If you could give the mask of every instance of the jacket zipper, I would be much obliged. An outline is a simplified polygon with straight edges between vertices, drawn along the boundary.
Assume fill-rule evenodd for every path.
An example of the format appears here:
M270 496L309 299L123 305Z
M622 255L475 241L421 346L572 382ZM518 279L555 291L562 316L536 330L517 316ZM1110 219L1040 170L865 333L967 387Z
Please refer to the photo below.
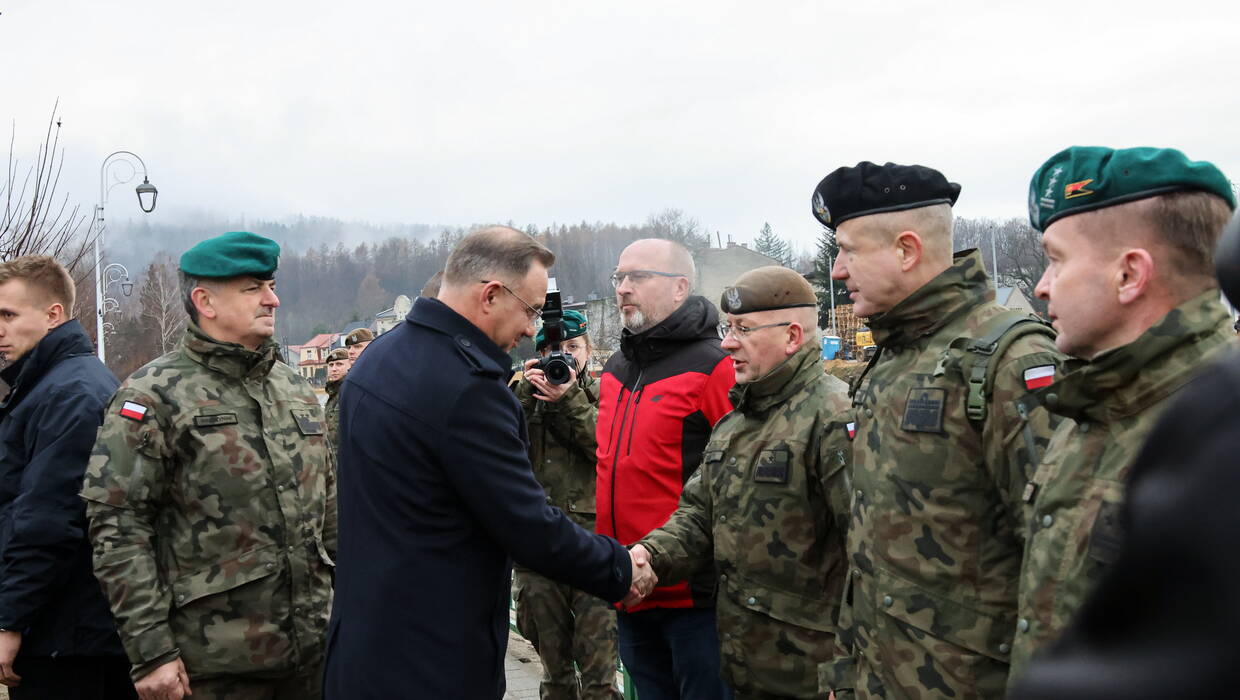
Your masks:
M644 370L640 369L633 386L625 400L618 434L614 443L614 453L610 487L610 494L612 529L613 536L618 539L619 534L617 521L616 482L620 452L620 444L624 439L624 432L627 421L629 408L633 403L633 399L637 394Z

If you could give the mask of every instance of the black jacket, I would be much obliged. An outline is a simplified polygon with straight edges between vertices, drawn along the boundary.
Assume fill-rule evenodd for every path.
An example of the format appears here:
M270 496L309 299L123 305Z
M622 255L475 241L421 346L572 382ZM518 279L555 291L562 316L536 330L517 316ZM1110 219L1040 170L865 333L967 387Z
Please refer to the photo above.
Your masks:
M1132 466L1121 521L1126 534L1121 552L1059 642L1033 662L1010 696L1018 700L1053 699L1125 700L1179 698L1235 698L1240 690L1240 550L1235 543L1240 529L1240 510L1236 503L1240 485L1240 354L1232 354L1191 382L1167 409Z
M341 393L338 465L339 540L335 596L328 636L324 697L336 700L359 700L372 698L499 699L504 693L511 561L613 602L622 598L630 586L631 568L627 551L613 540L581 530L560 511L549 506L528 462L526 425L517 399L507 388L510 358L475 326L438 300L419 298L404 323L373 341L348 375Z
M77 321L72 320L52 330L32 350L0 374L12 389L0 405L0 627L24 632L20 656L79 656L124 655L110 609L92 570L91 548L87 539L85 509L78 495L104 409L119 382L94 355L91 342Z

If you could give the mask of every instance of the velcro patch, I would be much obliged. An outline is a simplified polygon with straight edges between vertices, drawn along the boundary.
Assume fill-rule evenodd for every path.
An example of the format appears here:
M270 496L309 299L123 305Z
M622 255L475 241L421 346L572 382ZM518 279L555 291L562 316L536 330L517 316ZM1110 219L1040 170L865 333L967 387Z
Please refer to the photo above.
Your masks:
M1103 564L1111 564L1118 557L1124 538L1124 530L1120 516L1120 504L1109 501L1103 501L1100 506L1089 538L1088 553L1090 558Z
M851 440L855 438L856 430L856 426L855 422L848 422L846 425L847 434L849 439Z
M914 388L909 391L901 428L906 431L917 432L943 433L943 417L946 400L946 389L940 388Z
M1024 370L1023 376L1025 384L1027 390L1031 391L1043 387L1048 386L1054 382L1055 374L1055 365L1044 365Z
M201 415L194 417L194 425L197 427L211 427L237 424L238 420L235 413L221 413L223 414Z
M754 481L766 483L787 483L790 454L787 448L759 451L754 474Z
M119 414L123 417L139 422L143 421L148 410L146 406L130 401L124 401L120 410Z
M309 409L291 409L291 412L301 434L305 436L322 435L324 431L322 422L318 420L313 411Z

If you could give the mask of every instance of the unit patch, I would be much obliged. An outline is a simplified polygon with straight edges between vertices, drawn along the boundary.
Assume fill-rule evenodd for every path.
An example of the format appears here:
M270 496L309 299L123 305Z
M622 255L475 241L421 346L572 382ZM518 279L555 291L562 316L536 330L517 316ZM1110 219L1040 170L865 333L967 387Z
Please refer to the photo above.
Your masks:
M759 452L754 473L754 481L768 483L787 483L790 454L788 448L780 448L771 450L763 450Z
M291 409L291 412L301 434L304 436L323 435L323 423L316 419L313 411L309 409Z
M914 388L909 391L901 428L906 431L917 432L943 433L943 417L946 400L946 389L940 388Z
M1064 189L1064 198L1067 199L1090 195L1095 191L1086 189L1086 186L1093 182L1093 178L1067 184Z

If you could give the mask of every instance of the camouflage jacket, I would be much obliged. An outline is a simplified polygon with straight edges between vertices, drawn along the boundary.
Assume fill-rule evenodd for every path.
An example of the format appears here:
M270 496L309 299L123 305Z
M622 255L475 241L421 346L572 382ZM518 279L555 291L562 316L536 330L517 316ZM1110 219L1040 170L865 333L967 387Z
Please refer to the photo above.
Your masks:
M844 482L849 446L843 424L831 419L848 407L845 383L822 372L818 344L807 345L762 380L732 388L730 397L735 408L717 423L706 446L701 467L686 483L679 505L667 523L640 542L651 551L654 569L661 580L680 580L713 564L718 575L716 614L725 679L737 690L797 698L819 698L818 665L833 659L838 604L846 573L844 535L847 522L848 488Z
M839 622L857 668L838 663L828 682L834 689L854 686L858 697L911 698L1000 698L1004 694L1016 608L1016 584L1022 552L1020 497L1052 432L1051 419L1043 408L1023 416L1015 401L1029 392L1025 371L1058 366L1062 360L1049 336L1038 334L1023 335L1000 354L983 424L966 416L967 382L960 370L951 368L954 340L976 338L985 321L1006 311L994 302L994 293L976 250L956 254L953 265L889 311L870 320L879 350L868 370L853 385L852 413L855 424L852 504L847 547L852 569Z
M529 455L536 478L547 494L547 503L559 508L579 525L593 531L595 524L596 500L596 439L598 379L584 373L558 402L539 401L533 397L533 386L526 380L517 385L516 393L526 416L530 442Z
M1168 400L1214 357L1232 343L1231 319L1219 299L1219 290L1211 290L1177 307L1133 342L1104 353L1090 361L1069 361L1067 375L1028 398L1025 403L1040 402L1065 419L1058 428L1026 494L1029 535L1020 577L1019 612L1012 654L1012 681L1027 667L1033 652L1057 638L1119 550L1122 534L1118 514L1130 465Z
M309 385L278 359L277 345L269 342L256 353L235 344L216 342L191 323L179 348L138 369L121 387L108 406L80 492L85 500L94 552L94 570L107 595L136 678L180 655L191 678L239 674L279 675L320 662L331 601L331 571L336 535L334 466L323 435L323 411Z
M344 378L332 381L327 381L325 385L326 401L324 405L326 434L329 446L334 450L338 449L339 441L339 394Z

